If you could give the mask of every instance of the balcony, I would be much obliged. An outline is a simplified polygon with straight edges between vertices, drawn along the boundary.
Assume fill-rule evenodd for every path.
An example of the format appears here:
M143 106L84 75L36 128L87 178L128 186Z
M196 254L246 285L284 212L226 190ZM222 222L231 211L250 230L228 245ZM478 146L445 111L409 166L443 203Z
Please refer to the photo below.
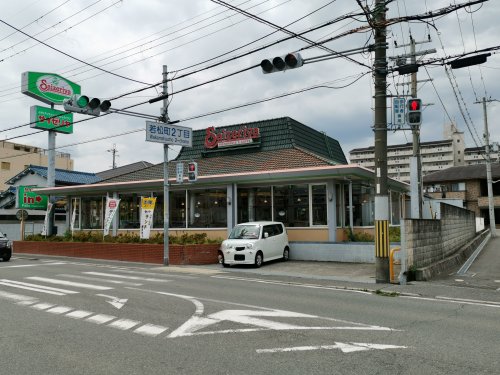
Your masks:
M488 196L482 196L480 197L478 197L478 207L482 209L486 209L489 208ZM500 196L494 196L493 199L495 208L500 208Z

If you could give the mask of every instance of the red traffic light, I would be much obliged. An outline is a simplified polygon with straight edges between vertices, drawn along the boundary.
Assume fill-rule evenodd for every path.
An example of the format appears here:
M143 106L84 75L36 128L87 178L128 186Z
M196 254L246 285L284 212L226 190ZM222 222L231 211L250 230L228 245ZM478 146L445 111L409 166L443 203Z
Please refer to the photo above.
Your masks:
M188 168L189 172L193 172L196 171L196 165L193 163L189 163Z
M421 99L409 99L407 102L407 106L409 111L420 111L421 109Z

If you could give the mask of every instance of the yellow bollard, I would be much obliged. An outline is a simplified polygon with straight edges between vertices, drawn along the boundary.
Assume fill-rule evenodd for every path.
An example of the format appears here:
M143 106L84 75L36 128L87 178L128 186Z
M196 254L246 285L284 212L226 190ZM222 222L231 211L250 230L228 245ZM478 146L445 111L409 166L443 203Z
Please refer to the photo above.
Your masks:
M397 284L399 283L399 280L396 279L395 281L394 276L394 253L401 250L401 248L399 247L395 247L390 250L389 259L389 263L390 279L390 283Z

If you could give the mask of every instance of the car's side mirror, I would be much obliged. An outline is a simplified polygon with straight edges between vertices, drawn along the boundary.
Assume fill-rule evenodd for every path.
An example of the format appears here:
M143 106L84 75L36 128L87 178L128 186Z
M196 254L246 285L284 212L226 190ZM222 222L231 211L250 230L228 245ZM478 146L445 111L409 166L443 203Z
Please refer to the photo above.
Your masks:
M269 237L269 236L268 232L264 232L264 236L262 237L267 238Z

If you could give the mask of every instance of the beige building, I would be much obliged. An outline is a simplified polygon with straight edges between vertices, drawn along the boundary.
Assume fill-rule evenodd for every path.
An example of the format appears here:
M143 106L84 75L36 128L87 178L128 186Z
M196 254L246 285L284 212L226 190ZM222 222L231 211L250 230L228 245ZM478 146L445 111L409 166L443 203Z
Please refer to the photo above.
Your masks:
M454 124L445 126L444 133L444 140L425 142L420 142L422 173L424 176L431 173L455 166L461 166L465 164L464 159L465 144L464 143L464 133L457 130ZM413 154L413 144L410 142L405 144L391 145L387 147L388 173L388 177L397 179L406 182L410 182L410 159ZM375 166L374 153L374 146L364 148L359 148L351 150L349 154L350 162L374 170Z
M5 190L9 187L5 183L6 181L15 176L24 170L30 165L44 166L48 166L48 155L47 151L41 148L4 141L0 143L0 192ZM60 169L73 170L74 166L74 162L71 158L71 154L56 152L56 168Z

